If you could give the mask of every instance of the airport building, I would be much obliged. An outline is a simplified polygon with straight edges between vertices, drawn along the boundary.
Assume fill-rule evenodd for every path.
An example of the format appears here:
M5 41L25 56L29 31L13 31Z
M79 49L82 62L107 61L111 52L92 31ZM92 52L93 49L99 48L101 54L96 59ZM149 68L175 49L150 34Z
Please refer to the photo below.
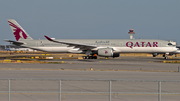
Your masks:
M20 46L10 45L0 45L0 51L35 51L35 50L28 48L24 48Z
M6 48L23 48L18 46L12 45L0 45L0 50L6 50Z

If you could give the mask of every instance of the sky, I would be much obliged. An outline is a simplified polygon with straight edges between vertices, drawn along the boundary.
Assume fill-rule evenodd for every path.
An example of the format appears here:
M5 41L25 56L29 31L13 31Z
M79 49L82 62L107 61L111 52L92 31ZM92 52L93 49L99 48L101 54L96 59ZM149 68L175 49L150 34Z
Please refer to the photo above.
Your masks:
M154 39L173 40L180 44L180 5L180 0L0 0L0 45L10 44L2 40L6 39L15 40L14 36L8 24L7 19L15 19L25 30L33 39L45 39L44 35L58 39L129 39L128 30L133 28L135 33L134 38L137 39L141 38L144 39Z

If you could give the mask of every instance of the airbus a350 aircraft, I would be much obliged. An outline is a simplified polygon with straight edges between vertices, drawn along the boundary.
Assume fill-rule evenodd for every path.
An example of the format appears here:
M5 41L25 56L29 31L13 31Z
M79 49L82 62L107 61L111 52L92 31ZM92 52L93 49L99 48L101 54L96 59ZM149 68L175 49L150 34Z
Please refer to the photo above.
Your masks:
M49 38L48 36L45 36L47 40L33 40L27 33L16 21L12 19L8 19L9 24L11 28L16 39L16 41L8 40L4 40L11 43L15 45L33 49L43 51L50 52L69 53L75 53L84 54L88 55L82 58L87 59L97 59L96 55L104 57L117 57L121 56L118 54L123 53L148 53L153 54L154 57L158 55L159 54L164 54L165 60L168 57L166 56L180 53L180 50L167 41L163 40L143 39L61 39L57 40L53 38Z

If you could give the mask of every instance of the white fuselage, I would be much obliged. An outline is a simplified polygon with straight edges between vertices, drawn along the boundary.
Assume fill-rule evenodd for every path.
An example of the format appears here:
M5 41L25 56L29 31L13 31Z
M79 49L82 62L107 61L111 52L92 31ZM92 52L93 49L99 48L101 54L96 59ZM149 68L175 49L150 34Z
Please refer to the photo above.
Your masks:
M131 49L132 48L122 47L110 47L116 50L113 52L118 53L171 53L176 51L178 49L175 47L157 47L153 48L149 47L151 48L148 47L144 48L140 47ZM48 52L52 52L67 53L81 53L82 51L77 49L76 47L75 49L72 47L32 47L32 49L34 49ZM97 50L99 48L95 49L97 48L93 49L93 50Z
M161 40L157 40L143 39L145 40L139 39L130 40L128 39L118 39L120 40L112 39L85 39L77 40L79 39L69 40L61 39L61 41L68 42L81 43L81 44L97 46L97 48L93 48L92 51L96 51L101 48L113 48L115 54L116 53L172 53L178 50L177 49L175 46L169 45L168 46L168 41ZM49 52L69 53L82 53L83 51L78 48L74 48L73 46L69 46L64 44L54 43L47 40L33 40L33 42L31 41L26 41L24 47L26 47L38 50Z

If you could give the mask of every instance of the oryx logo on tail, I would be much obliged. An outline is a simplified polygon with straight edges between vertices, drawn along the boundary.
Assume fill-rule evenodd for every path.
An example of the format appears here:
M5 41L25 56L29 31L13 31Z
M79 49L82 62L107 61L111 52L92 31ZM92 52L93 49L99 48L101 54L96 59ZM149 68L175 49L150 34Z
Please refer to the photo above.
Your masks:
M27 36L23 30L18 27L18 26L13 23L9 21L8 21L10 26L14 28L13 31L13 33L17 41L21 38L27 39Z

